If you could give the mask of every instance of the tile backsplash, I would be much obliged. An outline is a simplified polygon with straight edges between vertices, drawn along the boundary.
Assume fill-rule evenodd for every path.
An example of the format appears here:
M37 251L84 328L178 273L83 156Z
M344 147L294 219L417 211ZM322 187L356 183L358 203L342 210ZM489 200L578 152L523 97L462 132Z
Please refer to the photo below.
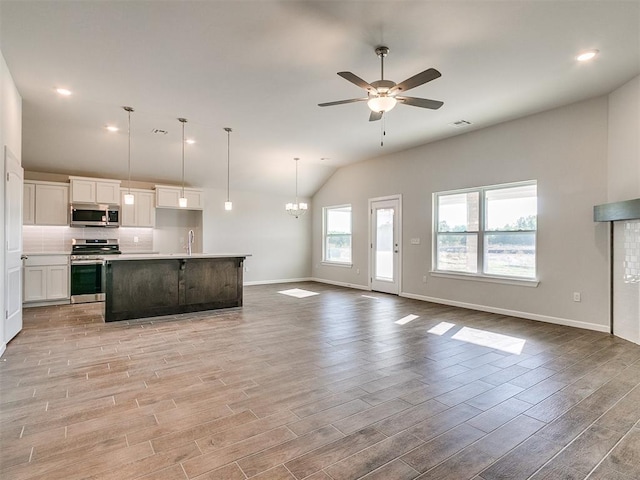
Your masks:
M128 227L112 228L88 227L83 228L64 226L44 226L24 225L23 230L23 251L27 253L42 253L53 252L70 253L73 238L98 238L103 239L114 238L119 240L121 251L126 253L145 252L153 252L153 228L132 228Z

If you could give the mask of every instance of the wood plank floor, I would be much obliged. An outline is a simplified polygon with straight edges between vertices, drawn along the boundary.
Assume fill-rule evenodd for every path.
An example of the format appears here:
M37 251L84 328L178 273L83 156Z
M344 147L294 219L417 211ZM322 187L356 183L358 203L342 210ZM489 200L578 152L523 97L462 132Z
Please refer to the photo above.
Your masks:
M640 478L640 346L600 333L314 283L246 287L244 308L104 324L97 304L25 309L23 331L10 343L0 363L0 479L281 479L340 480L363 478L370 480L435 479L439 480L556 479L630 480ZM277 292L297 287L319 294L300 299ZM406 324L395 323L409 315L419 316Z

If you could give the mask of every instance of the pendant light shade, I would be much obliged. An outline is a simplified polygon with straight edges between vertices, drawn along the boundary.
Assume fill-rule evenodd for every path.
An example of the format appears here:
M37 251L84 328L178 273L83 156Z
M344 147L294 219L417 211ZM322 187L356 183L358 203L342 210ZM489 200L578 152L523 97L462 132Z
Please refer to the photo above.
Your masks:
M182 150L182 182L181 197L179 198L178 203L180 208L186 208L188 205L187 199L184 192L184 184L185 162L185 124L188 120L184 118L178 118L182 125L182 144L181 142Z
M229 127L225 127L224 129L227 133L227 196L226 200L224 204L225 211L232 211L232 203L230 200L230 134L233 130Z
M134 205L134 196L131 192L131 114L134 110L133 108L128 106L124 106L123 109L127 112L128 116L128 192L124 196L124 203L127 205Z
M304 215L308 209L308 204L303 202L298 202L298 164L299 158L294 158L296 165L295 195L295 203L286 203L285 208L288 213L296 218L299 218L299 216Z

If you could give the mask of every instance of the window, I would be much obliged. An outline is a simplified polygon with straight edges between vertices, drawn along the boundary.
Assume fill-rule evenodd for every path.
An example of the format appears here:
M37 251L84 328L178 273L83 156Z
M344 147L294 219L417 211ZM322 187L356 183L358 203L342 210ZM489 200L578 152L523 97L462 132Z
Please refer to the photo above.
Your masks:
M526 279L535 279L536 275L537 186L536 182L523 182L523 183L482 187L451 192L434 193L434 257L435 271L483 276L512 277Z
M352 234L351 223L351 205L341 205L343 206L325 207L323 210L323 262L339 264L351 264L351 238Z

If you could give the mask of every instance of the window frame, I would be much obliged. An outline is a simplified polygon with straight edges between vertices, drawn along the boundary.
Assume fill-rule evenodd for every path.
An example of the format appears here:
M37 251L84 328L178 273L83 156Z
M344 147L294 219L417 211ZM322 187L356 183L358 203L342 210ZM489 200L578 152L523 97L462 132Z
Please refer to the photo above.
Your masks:
M336 205L326 206L322 208L322 259L321 263L324 265L343 267L352 267L353 263L353 209L352 204L342 204ZM327 233L327 228L328 220L327 222L328 213L332 210L346 209L344 208L349 208L350 219L350 233L348 234L350 238L349 248L350 256L349 254L350 260L346 262L327 259L327 242L331 235ZM346 234L339 234L340 236L344 236Z
M538 274L538 248L537 207L536 211L536 230L487 230L487 192L517 187L536 186L536 200L537 196L537 180L523 181L436 192L432 193L432 216L433 220L432 233L432 266L431 275L437 277L444 277L459 278L497 283L502 283L532 286L536 287L539 283ZM513 234L517 235L534 233L535 256L534 269L536 274L532 277L524 277L486 273L487 265L485 258L485 243L487 235ZM477 192L479 196L478 207L478 230L459 232L439 232L439 197L458 194L467 194ZM476 236L477 241L476 252L477 259L476 272L469 272L439 269L438 262L438 239L443 235L455 235Z

